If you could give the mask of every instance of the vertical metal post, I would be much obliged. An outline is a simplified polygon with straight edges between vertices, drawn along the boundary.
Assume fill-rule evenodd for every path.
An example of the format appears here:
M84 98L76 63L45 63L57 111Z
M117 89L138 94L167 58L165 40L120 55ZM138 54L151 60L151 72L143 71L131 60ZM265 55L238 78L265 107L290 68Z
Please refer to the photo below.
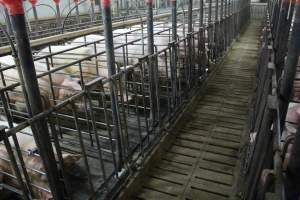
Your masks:
M173 41L177 41L177 0L171 0L172 12L172 39Z
M200 18L199 27L202 27L202 30L204 30L204 19L203 21L204 17L204 2L203 1L205 0L200 0Z
M76 20L79 25L80 23L80 19L79 8L78 4L79 6L79 0L74 0L76 9Z
M155 68L155 62L154 62L152 57L150 57L149 62L149 67L150 87L150 94L151 114L151 118L153 125L157 121L156 117L157 113L156 96L157 95L156 91L156 87ZM148 45L147 47L148 51L148 55L150 55L154 54L154 44L153 25L153 0L145 0L145 1L147 8L147 33Z
M283 126L287 111L290 98L292 93L294 78L295 78L296 68L298 61L300 53L300 4L297 0L295 12L296 11L293 24L293 29L291 34L291 38L289 43L288 52L281 83L280 88L280 102L279 107L282 114L280 121L281 123L281 129Z
M101 0L94 0L98 3L98 7L99 13L100 15L102 11Z
M57 22L57 27L60 27L61 25L61 19L60 6L59 7L60 0L54 0L56 7Z
M224 22L224 31L225 45L224 43L225 47L225 51L227 50L228 42L228 0L225 0L224 4L225 8L224 11L225 9L224 16L225 14L224 19L225 17Z
M173 101L173 106L176 107L177 101L177 80L176 82L177 75L176 70L177 72L177 43L176 45L177 39L177 0L171 0L172 14L172 39L174 43L173 50L173 54L171 70L172 87Z
M209 0L208 16L208 40L209 56L210 60L212 57L211 53L212 51L212 39L213 41L212 34L212 0Z
M24 82L26 90L24 93L27 93L30 108L28 108L30 115L36 115L43 112L43 107L34 65L31 49L27 32L24 14L23 1L21 0L2 0L8 9L14 30L15 39L18 52L18 56L20 63L22 74L18 74L23 77ZM53 151L50 138L49 133L45 119L41 119L32 124L32 129L35 141L39 150L40 155L43 162L50 188L54 199L64 199L63 190L63 186L59 176L59 171L56 164L56 160Z
M224 27L224 16L223 18L224 10L224 0L219 0L221 1L220 16L220 35L219 33L221 41L219 42L220 52L222 53L224 49L224 32L225 34Z
M38 20L38 18L37 11L35 6L33 6L32 9L33 9L34 19L37 20Z
M112 27L111 3L111 1L109 0L101 0L102 6L102 16L104 29L105 43L107 61L108 75L109 78L116 73L115 61L114 48L113 36ZM113 136L117 139L117 147L118 145L117 153L118 165L117 167L119 171L120 171L123 165L122 139L121 135L120 124L118 113L118 106L117 91L114 83L110 80L109 84L110 86L110 92L112 115L114 126L113 132Z
M193 59L193 44L192 40L193 24L193 0L188 0L188 64L189 70L188 79L189 87L191 87L192 82L193 70L194 66Z
M10 18L7 8L4 7L5 17L7 31L11 36L13 33L13 31Z
M275 64L277 65L278 69L282 69L284 62L285 53L287 50L288 37L290 30L294 9L294 3L287 0L282 0L279 15L280 16L276 17L278 14L274 14L274 19L275 17L277 21L274 20L274 25L277 24L277 26L273 27L275 33L275 37L274 46L276 55L275 58ZM290 12L290 14L288 17L288 12ZM291 7L290 5L291 2Z
M214 24L215 28L214 33L214 55L216 60L218 57L218 53L219 49L218 45L219 29L219 15L218 17L219 13L218 14L219 10L219 1L217 0L215 0L215 20Z
M188 9L188 33L192 33L193 29L193 0L189 0Z
M94 0L90 0L91 8L91 20L92 22L95 21L95 4Z
M147 12L147 28L148 38L147 36L148 42L148 54L150 55L154 53L154 44L153 27L153 0L146 0Z

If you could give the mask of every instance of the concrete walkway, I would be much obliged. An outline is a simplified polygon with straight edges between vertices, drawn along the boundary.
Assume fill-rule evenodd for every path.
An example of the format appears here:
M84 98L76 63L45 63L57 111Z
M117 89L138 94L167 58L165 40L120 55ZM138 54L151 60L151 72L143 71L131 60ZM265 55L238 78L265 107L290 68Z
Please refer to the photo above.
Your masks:
M238 171L239 155L239 151L241 144L241 139L248 116L248 109L251 95L253 91L253 84L258 56L259 24L252 23L233 46L223 64L218 70L214 78L210 80L205 94L197 103L184 126L181 127L170 147L165 149L161 157L158 162L152 163L150 168L147 172L139 188L131 199L151 199L160 200L164 199L169 200L177 199L194 200L229 200L234 193L236 175Z

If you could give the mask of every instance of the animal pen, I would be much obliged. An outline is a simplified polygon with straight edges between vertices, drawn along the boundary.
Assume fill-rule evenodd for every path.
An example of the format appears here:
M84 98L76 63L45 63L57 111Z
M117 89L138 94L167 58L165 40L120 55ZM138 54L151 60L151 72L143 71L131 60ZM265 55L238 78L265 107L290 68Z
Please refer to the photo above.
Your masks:
M185 109L187 105L205 81L214 67L219 62L234 39L248 22L250 15L250 4L248 0L243 0L189 1L186 8L179 9L174 0L164 14L153 15L152 0L147 0L145 4L146 17L137 17L132 13L117 30L111 31L118 20L111 17L110 0L102 0L101 25L93 22L90 32L74 35L70 34L49 43L46 39L30 47L26 24L21 0L2 0L9 13L14 35L12 38L3 28L3 44L10 44L10 48L2 48L7 56L0 60L1 90L1 116L6 123L1 124L1 133L0 162L7 168L1 170L2 186L7 192L7 198L42 199L100 199L113 198L123 186L125 182L140 166L151 151ZM102 37L91 41L88 35L92 33L101 33ZM34 143L24 147L23 143L34 137ZM32 37L45 37L34 31ZM65 84L61 80L68 81L72 86ZM100 14L95 12L95 18L100 18ZM129 18L133 19L132 23L126 23Z

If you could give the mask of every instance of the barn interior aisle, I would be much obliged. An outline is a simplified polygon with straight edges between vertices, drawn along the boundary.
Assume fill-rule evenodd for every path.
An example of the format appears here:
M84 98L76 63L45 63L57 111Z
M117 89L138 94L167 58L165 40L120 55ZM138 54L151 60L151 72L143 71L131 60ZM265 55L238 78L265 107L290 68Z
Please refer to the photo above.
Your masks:
M132 182L128 189L123 194L123 199L192 199L211 200L215 199L222 200L230 199L236 195L236 185L237 175L240 169L239 165L240 157L239 153L242 145L243 137L248 119L248 112L253 92L253 84L255 80L255 73L258 60L261 23L257 21L253 21L241 35L239 39L233 44L222 64L216 69L212 78L209 82L204 93L195 99L193 107L181 120L178 126L172 133L169 139L169 145L165 145L159 154L160 156L151 161L150 166L146 172L142 173L143 177ZM135 188L139 185L139 191Z

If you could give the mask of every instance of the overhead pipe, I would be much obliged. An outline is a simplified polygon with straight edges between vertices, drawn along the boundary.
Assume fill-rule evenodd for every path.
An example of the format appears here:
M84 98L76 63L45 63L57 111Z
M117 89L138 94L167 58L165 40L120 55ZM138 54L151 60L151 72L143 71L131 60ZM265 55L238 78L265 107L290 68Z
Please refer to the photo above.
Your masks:
M60 27L62 25L61 18L60 6L59 3L60 5L60 0L53 0L56 6L56 10L57 20L57 27Z
M37 79L29 40L26 27L23 4L23 0L2 0L9 12L12 23L14 30L14 34L17 48L18 52L18 56L22 74L19 73L19 76L23 78L26 91L22 93L26 93L29 101L27 103L30 117L32 117L43 112L43 107ZM45 119L41 119L31 124L35 142L44 165L45 170L50 189L54 199L64 199L63 191L64 189L62 182L60 180L59 171L56 162L55 156L52 148L51 141L47 125Z
M102 15L104 31L105 40L106 56L107 60L108 78L110 79L116 72L115 62L114 47L112 27L111 1L109 0L101 0L102 6ZM112 115L114 127L112 132L114 137L117 141L117 167L118 171L121 171L123 164L122 140L120 125L117 94L117 90L114 83L110 80L109 82L110 92L111 103Z

